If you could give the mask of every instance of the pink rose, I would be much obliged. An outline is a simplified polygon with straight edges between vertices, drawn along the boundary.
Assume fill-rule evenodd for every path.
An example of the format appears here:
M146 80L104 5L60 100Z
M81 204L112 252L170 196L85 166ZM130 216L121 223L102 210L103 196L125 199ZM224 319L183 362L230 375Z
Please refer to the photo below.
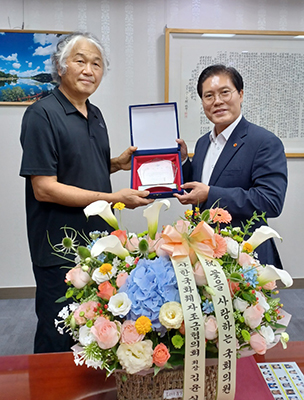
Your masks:
M97 296L103 299L108 300L115 294L116 294L116 288L112 286L110 282L108 281L104 281L106 282L102 282L98 287L98 291Z
M272 281L270 282L269 282L263 286L263 289L267 290L271 290L270 291L275 289L277 287L276 282L277 281Z
M113 322L103 317L98 317L95 322L91 329L91 332L95 338L98 344L101 349L107 349L111 348L116 345L119 339L120 335L120 330L121 326L120 322L116 321Z
M130 252L134 252L134 251L138 250L139 242L139 238L138 240L137 236L133 236L130 238L128 238L125 244L125 248Z
M262 321L265 309L259 304L256 304L258 305L248 307L244 312L243 314L245 321L246 325L247 325L252 329L254 329L258 327Z
M179 332L183 335L185 335L185 326L184 321L183 321L179 329Z
M149 253L155 252L156 253L158 257L165 256L168 254L162 250L161 251L161 246L164 242L164 240L162 238L161 233L157 232L155 236L155 239L153 240L149 237L147 238L149 247Z
M197 286L202 286L207 285L207 282L204 270L200 262L198 261L197 261L194 266L193 271L195 279L195 281Z
M166 363L170 357L170 354L167 347L162 343L159 343L155 348L153 352L153 361L157 367L163 367Z
M244 266L250 266L255 264L253 257L246 253L240 253L238 261L239 265Z
M127 320L122 324L121 331L120 343L130 344L133 344L139 342L143 340L145 335L143 334L139 334L136 329L135 326L135 321Z
M168 253L162 249L162 246L165 242L163 238L161 236L156 242L154 246L155 251L158 257L164 257L168 255Z
M74 317L77 324L80 325L84 325L87 321L87 320L95 318L96 314L96 310L98 306L98 303L94 301L87 301L89 302L82 303L74 313ZM83 313L82 317L79 313Z
M255 352L260 355L264 355L266 353L267 347L265 338L258 333L256 332L251 335L250 342L249 340L250 345Z
M218 336L218 326L216 318L213 316L211 315L207 317L205 321L205 336L207 340L213 340L217 338Z
M66 275L66 280L72 283L72 285L78 289L80 289L84 287L90 280L91 279L89 274L88 273L83 271L80 265L77 265L77 266L69 270Z
M122 272L118 274L116 279L116 283L118 287L119 288L124 285L128 277L128 273L126 272Z

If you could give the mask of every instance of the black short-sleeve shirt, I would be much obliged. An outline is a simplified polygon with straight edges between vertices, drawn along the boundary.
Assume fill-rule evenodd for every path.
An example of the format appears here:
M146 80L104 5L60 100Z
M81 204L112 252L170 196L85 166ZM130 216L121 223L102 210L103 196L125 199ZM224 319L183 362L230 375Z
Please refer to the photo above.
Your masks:
M31 175L57 176L58 182L89 190L111 193L110 172L110 150L106 124L99 109L87 101L88 117L84 117L56 87L51 94L28 107L23 118L20 138L23 152L20 175L26 178L26 204L28 236L32 260L36 265L43 266L57 265L62 264L62 260L58 257L51 254L52 250L47 238L47 230L52 244L60 243L64 235L62 230L63 226L71 227L87 234L93 230L104 230L110 227L99 217L90 217L87 221L82 208L62 206L54 203L40 202L35 199L30 179Z

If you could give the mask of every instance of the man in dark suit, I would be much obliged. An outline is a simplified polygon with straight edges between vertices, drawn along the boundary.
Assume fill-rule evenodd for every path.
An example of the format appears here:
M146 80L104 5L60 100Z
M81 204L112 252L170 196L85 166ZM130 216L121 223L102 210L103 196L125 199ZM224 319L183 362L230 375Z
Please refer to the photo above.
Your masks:
M182 204L191 204L195 207L199 204L201 210L210 208L219 201L219 206L227 209L232 216L232 226L241 226L241 222L246 223L255 210L259 214L266 211L266 217L271 218L279 216L283 207L287 185L287 164L283 145L280 139L272 133L263 128L249 122L242 116L241 107L243 100L243 80L240 74L232 67L227 67L223 65L213 65L206 68L200 75L197 86L198 93L202 100L204 111L207 117L214 125L213 130L199 139L196 144L195 151L192 162L187 158L188 151L185 142L181 139L176 139L181 147L184 179L186 183L181 187L187 191L182 195L175 195ZM262 264L272 264L278 268L282 268L281 262L273 240L268 240L257 248L259 259ZM254 229L266 223L261 220L254 225Z

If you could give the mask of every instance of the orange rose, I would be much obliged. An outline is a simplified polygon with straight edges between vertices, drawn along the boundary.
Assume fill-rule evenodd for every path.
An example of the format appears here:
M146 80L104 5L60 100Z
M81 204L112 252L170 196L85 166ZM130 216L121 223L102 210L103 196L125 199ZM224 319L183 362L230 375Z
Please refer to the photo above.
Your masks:
M163 367L166 363L170 357L170 354L166 346L162 343L159 343L155 348L153 354L153 363L155 363L155 365L159 367Z
M127 240L127 235L125 229L124 231L120 230L116 230L111 232L111 235L113 235L117 236L120 241L123 244L121 245L125 245L125 244Z
M233 296L234 298L234 294L239 290L239 282L235 282L231 281L228 279L227 279L229 290L232 298Z
M116 294L116 288L112 286L110 282L108 281L104 281L106 282L102 282L98 287L99 293L98 291L97 296L103 299L108 300L115 294Z

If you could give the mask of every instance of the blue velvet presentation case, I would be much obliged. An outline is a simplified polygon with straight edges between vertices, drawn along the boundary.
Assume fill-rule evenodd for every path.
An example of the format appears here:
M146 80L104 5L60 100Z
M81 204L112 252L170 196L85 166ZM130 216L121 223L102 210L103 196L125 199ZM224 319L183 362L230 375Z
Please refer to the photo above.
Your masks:
M142 164L160 160L167 160L171 161L175 174L173 185L155 184L146 189L150 191L149 198L164 198L173 197L174 192L182 195L183 191L180 187L183 181L181 162L180 147L176 141L179 136L179 132L177 110L177 104L173 103L168 103L133 105L129 106L129 114L131 138L131 142L132 146L137 146L137 150L133 154L132 158L131 179L131 188L138 190L142 184L138 173L138 169Z

